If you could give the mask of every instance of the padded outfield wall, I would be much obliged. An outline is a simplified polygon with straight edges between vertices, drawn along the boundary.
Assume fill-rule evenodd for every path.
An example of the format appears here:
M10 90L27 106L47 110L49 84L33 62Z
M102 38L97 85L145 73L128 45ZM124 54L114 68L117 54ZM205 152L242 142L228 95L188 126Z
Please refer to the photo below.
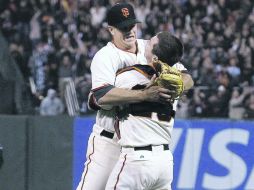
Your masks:
M73 118L64 116L54 117L41 117L19 116L6 116L0 115L0 143L3 147L3 154L4 162L2 167L0 170L0 190L68 190L72 189L72 182L73 138Z
M0 143L4 148L4 162L3 166L0 170L0 190L51 190L55 189L64 190L75 190L80 178L85 160L85 156L87 141L95 119L94 116L90 117L82 117L72 118L65 116L51 117L9 116L0 116ZM199 190L207 189L230 190L254 190L254 121L207 120L198 120L177 120L175 126L173 137L174 142L171 147L174 157L174 173L173 190L184 190L188 189Z

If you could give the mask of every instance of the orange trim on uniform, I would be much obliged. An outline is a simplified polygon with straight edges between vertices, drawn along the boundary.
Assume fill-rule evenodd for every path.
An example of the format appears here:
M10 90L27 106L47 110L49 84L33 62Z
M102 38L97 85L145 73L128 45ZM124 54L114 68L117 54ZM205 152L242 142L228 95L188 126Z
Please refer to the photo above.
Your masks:
M146 78L151 79L151 76L142 70L134 66L130 66L132 67L127 67L118 71L116 74L116 76L117 76L122 73L127 71L134 70L138 71L140 73L146 77Z
M142 70L138 68L134 67L135 70L139 72L145 76L150 79L151 77L151 76L147 74L147 73Z
M114 187L114 190L116 190L117 185L119 181L120 175L122 172L125 165L127 153L124 157L124 161L122 165L121 169L117 177L117 179L116 183Z
M99 90L108 86L110 86L110 84L104 84L104 85L91 90L93 92L97 91L98 90Z
M131 67L127 67L119 70L117 71L116 76L117 76L122 73L128 71L133 70L134 69L132 65Z
M93 138L93 148L92 152L88 157L89 160L87 166L86 164L86 168L87 168L83 178L81 189L82 190L83 189L84 181L85 183L85 178L88 172L88 170L89 164L90 164L92 160L91 161L91 157L94 153L94 146L95 142L94 144L95 135Z

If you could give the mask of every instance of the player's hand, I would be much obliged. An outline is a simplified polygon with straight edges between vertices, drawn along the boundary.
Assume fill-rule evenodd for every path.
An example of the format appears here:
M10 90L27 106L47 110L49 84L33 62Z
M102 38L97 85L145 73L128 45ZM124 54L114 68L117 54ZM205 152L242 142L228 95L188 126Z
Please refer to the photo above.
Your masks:
M155 82L156 78L157 78L155 74L154 74L149 83L147 84L145 89L150 88L150 87L155 85Z
M144 99L145 101L156 102L165 104L172 103L173 99L172 97L172 93L174 93L174 91L164 88L157 86L152 86L144 90Z

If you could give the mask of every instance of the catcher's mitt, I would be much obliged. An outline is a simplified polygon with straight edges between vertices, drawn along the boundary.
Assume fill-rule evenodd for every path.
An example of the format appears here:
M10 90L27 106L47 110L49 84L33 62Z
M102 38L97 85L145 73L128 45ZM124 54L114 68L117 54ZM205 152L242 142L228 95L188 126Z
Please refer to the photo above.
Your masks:
M154 61L153 59L153 65L155 69L158 73L158 77L155 81L155 84L162 87L175 91L172 95L172 99L176 99L180 96L181 96L184 90L184 88L182 76L180 71L159 60L155 59Z

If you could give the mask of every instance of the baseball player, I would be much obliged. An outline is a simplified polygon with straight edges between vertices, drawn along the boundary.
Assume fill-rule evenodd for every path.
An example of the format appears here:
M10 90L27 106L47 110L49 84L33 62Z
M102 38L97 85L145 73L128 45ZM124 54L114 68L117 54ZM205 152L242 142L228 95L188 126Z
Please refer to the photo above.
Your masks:
M85 167L80 181L77 190L101 190L105 188L108 178L120 154L120 147L118 143L114 128L115 120L115 113L112 109L113 106L118 105L144 101L145 100L151 102L170 102L170 90L156 86L150 88L145 90L133 90L117 88L114 85L117 71L122 68L136 64L146 65L147 63L145 56L144 56L146 41L136 39L137 28L136 24L138 23L132 5L125 3L119 3L110 8L107 14L108 29L112 36L112 41L96 53L91 63L92 83L92 89L89 100L89 106L96 109L99 108L104 108L97 111L96 122L93 127L93 131L89 138L87 150Z
M125 106L119 111L125 114L118 113L120 120L119 126L120 130L120 138L119 143L122 148L121 155L110 176L105 190L140 190L144 189L149 190L166 190L171 189L171 183L173 179L173 157L171 152L169 149L169 145L171 138L174 121L174 116L177 103L177 99L171 104L166 105L157 103L150 105L150 112L145 104L132 104L131 110L129 106ZM159 59L162 59L184 73L188 72L182 64L178 63L183 53L183 47L180 41L175 37L167 32L162 32L151 39L146 52L146 56L149 62L151 62L152 51ZM118 72L119 73L116 78L115 86L122 88L128 88L130 89L140 87L149 84L151 78L156 72L154 69L148 66L135 65ZM189 89L194 83L190 82L187 88ZM143 112L139 109L146 107ZM125 109L129 109L127 112L132 114L127 114ZM140 105L136 107L132 105ZM152 113L152 110L157 111Z

